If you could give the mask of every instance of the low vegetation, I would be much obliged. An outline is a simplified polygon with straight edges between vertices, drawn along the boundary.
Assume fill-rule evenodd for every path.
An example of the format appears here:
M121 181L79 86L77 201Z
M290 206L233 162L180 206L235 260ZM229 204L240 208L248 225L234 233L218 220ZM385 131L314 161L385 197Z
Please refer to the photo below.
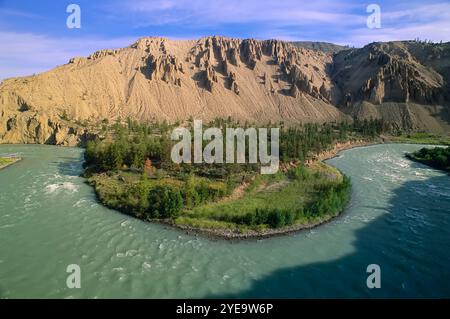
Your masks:
M14 157L0 157L0 169L10 165L20 160L20 158Z
M13 161L10 158L0 157L0 166L2 166L10 163Z
M322 163L309 168L302 166L292 169L287 172L268 177L259 176L244 195L237 200L209 203L184 211L175 220L176 225L185 225L198 228L204 228L209 226L232 228L242 232L250 230L257 231L263 231L271 228L275 229L293 225L304 226L312 225L335 216L343 210L349 199L350 187L350 182L347 177L343 177L338 171L328 172L331 168Z
M225 229L240 232L251 230L257 231L294 225L310 225L337 215L349 201L350 181L336 170L324 164L316 164L311 167L300 166L283 173L272 175L259 175L250 182L243 195L236 199L228 199L227 196L232 194L234 188L233 184L191 175L182 180L172 178L150 179L142 175L122 171L115 174L96 174L90 177L89 181L95 188L100 201L109 207L145 220L164 219L177 225L203 229Z
M281 170L274 175L260 175L259 164L174 164L169 157L173 142L168 138L172 127L165 123L139 124L129 120L126 125L119 123L104 126L105 139L87 142L85 156L85 175L94 187L100 201L106 206L145 220L162 220L184 228L206 230L225 236L231 234L266 234L273 230L296 229L316 225L333 217L343 210L350 197L350 181L338 171L322 163L316 163L309 167L303 165L304 161L323 151L329 150L335 143L356 139L375 139L384 129L384 123L377 120L319 124L307 124L294 127L284 127L283 123L269 124L262 127L280 127L280 148ZM249 123L240 124L229 120L218 119L207 125L221 128L232 127L250 127ZM183 124L192 128L190 122Z
M402 134L395 136L388 137L392 142L401 143L418 144L441 145L450 145L450 136L440 135L435 134L431 133L419 132L415 132L417 133Z
M407 157L418 162L425 164L434 168L450 172L450 146L445 148L440 147L430 148L423 148L417 151L412 153L406 154Z

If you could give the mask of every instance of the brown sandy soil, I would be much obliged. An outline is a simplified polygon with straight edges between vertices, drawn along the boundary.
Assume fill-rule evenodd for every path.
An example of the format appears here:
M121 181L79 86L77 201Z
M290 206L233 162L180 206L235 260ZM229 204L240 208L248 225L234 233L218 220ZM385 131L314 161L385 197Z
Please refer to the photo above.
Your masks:
M127 48L98 51L87 57L74 57L66 64L34 76L7 79L0 83L0 129L0 143L42 143L74 146L94 132L88 130L106 119L110 122L129 117L138 121L165 120L172 122L189 118L207 120L232 117L237 120L260 123L284 121L286 125L299 123L337 121L350 118L346 113L359 118L384 118L395 130L448 132L450 128L450 43L430 44L411 41L368 44L365 48L340 50L334 55L318 50L312 50L283 41L269 40L238 39L215 36L192 40L174 40L157 37L141 38ZM89 121L91 126L85 126L82 121Z

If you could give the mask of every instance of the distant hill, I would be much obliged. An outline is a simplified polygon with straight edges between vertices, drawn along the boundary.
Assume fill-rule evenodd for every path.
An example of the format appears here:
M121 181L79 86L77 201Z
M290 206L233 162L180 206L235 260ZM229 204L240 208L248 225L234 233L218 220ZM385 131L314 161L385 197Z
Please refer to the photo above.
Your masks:
M362 118L372 117L376 118L381 117L392 123L394 127L405 130L424 130L440 132L450 130L450 43L437 44L412 41L383 42L372 43L360 49L353 49L339 52L335 56L329 73L334 87L332 99L332 103L347 113Z
M321 51L325 53L336 53L351 48L348 46L344 46L338 45L331 43L325 42L303 41L295 41L297 42L292 42L292 44L298 47L300 47L317 51Z

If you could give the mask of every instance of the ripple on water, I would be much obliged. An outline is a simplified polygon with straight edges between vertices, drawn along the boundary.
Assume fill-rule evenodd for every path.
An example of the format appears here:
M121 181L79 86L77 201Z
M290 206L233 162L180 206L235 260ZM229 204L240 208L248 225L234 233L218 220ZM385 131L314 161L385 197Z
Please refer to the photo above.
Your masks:
M169 228L142 222L109 210L98 204L92 190L77 175L81 170L80 166L69 164L65 170L63 157L78 159L81 152L54 147L54 155L45 148L24 146L24 156L43 157L42 161L24 161L21 165L30 165L29 169L18 171L7 194L0 194L0 247L0 256L4 256L0 273L2 280L2 297L36 296L41 297L134 297L139 298L172 297L207 297L228 294L239 298L243 293L249 292L264 297L289 293L291 297L352 296L369 296L360 274L366 271L361 267L369 262L381 262L385 274L393 283L385 282L382 294L400 296L421 296L426 289L437 288L440 296L450 296L441 283L450 260L448 252L450 221L448 210L450 186L444 183L439 172L413 165L403 159L403 152L413 150L412 146L395 145L355 149L330 161L350 176L354 185L352 201L342 217L324 226L290 236L255 241L233 242L214 241L187 235ZM54 273L64 273L64 264L81 263L84 289L82 294L61 289L65 279L61 283L54 279ZM40 285L19 285L29 280ZM406 287L404 294L398 292L402 284ZM32 280L28 275L34 269ZM36 224L43 228L36 231ZM24 251L33 253L31 258Z
M152 267L150 262L146 261L142 263L142 267L143 269L148 271L148 270L152 269L150 268Z

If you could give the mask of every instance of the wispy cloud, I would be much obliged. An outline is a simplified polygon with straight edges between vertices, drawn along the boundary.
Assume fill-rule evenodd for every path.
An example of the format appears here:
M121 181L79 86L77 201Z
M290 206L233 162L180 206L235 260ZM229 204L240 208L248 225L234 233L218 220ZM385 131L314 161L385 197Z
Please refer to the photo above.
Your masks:
M450 41L450 2L440 3L426 4L389 11L382 11L381 17L382 25L381 29L356 28L350 30L346 35L346 39L355 46L362 46L370 42L383 41L409 40L417 38L430 40L434 42L445 41Z
M345 3L333 4L328 1L301 1L289 0L281 1L233 0L217 0L213 1L195 0L169 0L147 1L140 0L127 2L121 1L109 7L108 11L122 16L126 13L132 14L134 20L140 27L145 26L171 24L184 24L209 26L213 24L248 23L265 22L294 25L315 22L339 24L359 23L363 22L363 17L346 12L349 7Z
M0 8L0 17L10 16L14 17L31 18L41 18L43 17L34 13L17 10L5 8Z
M423 4L416 6L406 6L405 8L391 11L383 12L383 18L391 20L395 20L401 24L405 20L410 20L418 22L422 20L427 20L446 19L450 19L450 2L442 2L440 3Z
M56 38L30 33L0 32L0 43L2 43L2 48L0 51L0 79L4 79L9 77L30 75L36 73L42 72L61 64L67 63L70 58L76 56L86 56L99 49L124 47L129 45L135 41L135 37L111 38L85 37L78 37Z
M37 73L67 62L72 56L87 55L98 49L126 46L135 41L140 35L153 36L166 36L177 39L196 38L201 36L215 34L236 37L251 37L261 39L276 38L289 41L300 40L323 41L352 45L359 47L371 42L413 39L417 37L437 41L450 41L450 0L428 0L424 2L419 0L397 1L379 0L375 1L355 0L332 1L326 0L213 0L139 0L131 1L113 0L109 1L101 0L93 4L87 0L77 0L82 8L82 30L69 31L65 27L64 17L55 12L53 2L45 0L35 4L30 1L27 6L6 6L0 1L0 78ZM379 3L381 8L382 29L369 29L366 25L367 16L366 7L371 2ZM62 4L60 14L65 14L65 8Z
M359 46L375 41L386 40L422 38L450 41L450 34L445 33L450 25L450 2L446 1L427 3L423 3L412 1L391 3L380 1L382 22L383 28L375 30L368 29L366 25L368 14L366 10L368 3L357 0L350 0L335 2L321 0L317 1L291 0L280 1L238 0L218 0L214 1L198 0L163 0L151 1L137 0L139 1L117 2L109 7L108 11L112 15L116 14L118 19L126 19L131 16L130 20L135 28L161 27L165 26L204 30L225 28L242 30L250 26L252 31L251 37L262 38L278 38L288 40L300 40L305 39L336 42Z
M437 22L430 22L432 23L417 25L409 25L399 28L392 28L372 29L363 28L352 31L346 39L355 46L362 46L370 42L384 42L388 41L411 40L419 37L422 40L430 40L434 42L445 41L449 41L450 27L449 23Z

